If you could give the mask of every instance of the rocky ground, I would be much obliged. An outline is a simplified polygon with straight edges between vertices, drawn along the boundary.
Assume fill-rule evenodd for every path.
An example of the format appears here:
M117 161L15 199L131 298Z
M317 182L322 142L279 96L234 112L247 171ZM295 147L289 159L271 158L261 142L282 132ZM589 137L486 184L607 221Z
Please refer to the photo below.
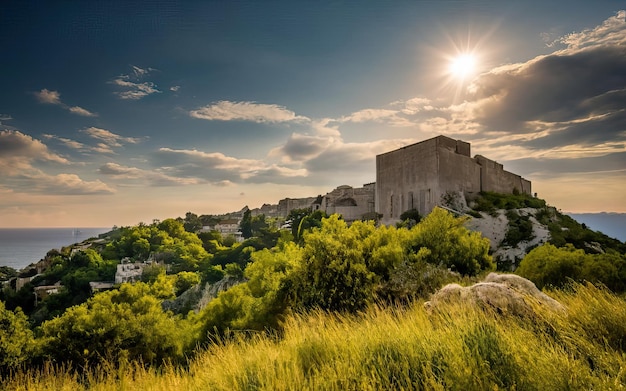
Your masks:
M491 243L491 249L494 259L501 263L515 265L532 249L545 243L551 238L547 227L538 222L535 216L538 210L533 208L515 209L521 216L528 216L533 226L533 239L520 241L516 246L503 245L503 241L509 228L509 220L506 214L507 210L501 209L497 210L491 214L480 212L481 218L473 217L468 221L466 225L469 229L481 232L483 236L488 238Z

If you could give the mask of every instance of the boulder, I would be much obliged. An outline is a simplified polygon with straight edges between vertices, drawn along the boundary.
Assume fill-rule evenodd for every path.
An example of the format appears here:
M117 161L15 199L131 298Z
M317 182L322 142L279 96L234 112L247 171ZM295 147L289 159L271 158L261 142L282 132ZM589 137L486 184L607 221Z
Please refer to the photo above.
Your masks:
M532 317L535 313L535 305L543 306L553 311L561 311L565 308L558 302L539 290L532 282L519 276L511 274L502 274L490 273L484 281L467 287L463 287L457 284L447 284L432 296L430 301L425 303L425 307L429 310L433 310L447 303L454 303L458 302L478 305L480 307L490 309L500 314L507 314L525 317Z

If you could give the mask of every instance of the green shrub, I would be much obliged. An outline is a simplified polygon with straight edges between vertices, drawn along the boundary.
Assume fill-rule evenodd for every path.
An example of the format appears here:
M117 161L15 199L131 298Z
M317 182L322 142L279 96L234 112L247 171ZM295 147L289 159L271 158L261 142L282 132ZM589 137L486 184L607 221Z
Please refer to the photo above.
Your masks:
M508 219L508 228L502 243L504 245L515 247L522 241L529 241L534 238L533 229L533 225L528 215L521 215L514 210L510 210L505 213Z

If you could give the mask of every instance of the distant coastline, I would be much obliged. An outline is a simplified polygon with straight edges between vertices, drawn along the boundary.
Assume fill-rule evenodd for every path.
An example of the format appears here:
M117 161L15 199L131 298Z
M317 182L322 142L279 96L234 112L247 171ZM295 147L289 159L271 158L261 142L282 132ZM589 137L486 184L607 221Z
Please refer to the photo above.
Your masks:
M81 242L92 237L96 237L100 234L110 231L111 227L75 227L71 228L0 228L0 266L8 266L18 270L23 269L31 264L36 263L45 256L48 251Z
M599 231L610 237L615 238L623 242L626 242L626 213L606 212L602 212L598 213L565 213L580 223L583 223L591 229L595 231Z

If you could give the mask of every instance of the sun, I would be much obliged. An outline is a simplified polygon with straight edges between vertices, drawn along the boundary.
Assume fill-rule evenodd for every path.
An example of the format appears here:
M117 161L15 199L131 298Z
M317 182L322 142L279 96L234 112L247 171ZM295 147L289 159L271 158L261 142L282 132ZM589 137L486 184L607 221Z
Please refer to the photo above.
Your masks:
M476 56L470 53L462 53L451 59L449 64L448 71L450 75L454 77L462 80L467 78L475 73L477 65L477 61Z

